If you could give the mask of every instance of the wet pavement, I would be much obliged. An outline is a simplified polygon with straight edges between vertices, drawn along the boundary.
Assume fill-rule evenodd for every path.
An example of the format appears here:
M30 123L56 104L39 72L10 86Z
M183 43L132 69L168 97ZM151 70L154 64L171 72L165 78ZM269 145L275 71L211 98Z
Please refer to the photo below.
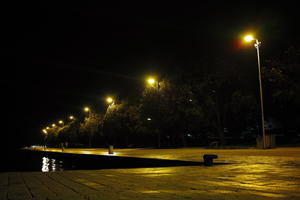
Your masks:
M14 172L0 173L1 199L111 199L207 199L287 199L300 200L300 148L281 148L264 150L256 149L243 149L225 150L190 148L182 149L124 149L120 150L116 149L114 156L128 156L132 157L173 159L191 161L202 161L202 155L210 153L219 155L218 162L231 163L226 165L215 165L210 167L200 166L165 167L149 168L113 169L91 170L76 170L46 173L38 172L24 172L18 173ZM65 151L81 153L106 154L106 149L80 149L74 150L70 149Z

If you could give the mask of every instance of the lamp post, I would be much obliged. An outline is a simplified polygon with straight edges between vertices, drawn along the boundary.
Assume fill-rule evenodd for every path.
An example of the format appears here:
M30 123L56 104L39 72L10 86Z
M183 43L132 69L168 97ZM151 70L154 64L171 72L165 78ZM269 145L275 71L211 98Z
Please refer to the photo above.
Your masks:
M112 108L113 105L114 107L115 101L112 97L108 96L106 99L106 102L109 104L106 112L110 111L108 110ZM111 140L109 138L108 153L109 155L114 154L114 146ZM103 127L104 123L102 126L102 130L103 132Z
M259 82L260 100L261 118L261 127L263 142L263 149L267 148L266 147L265 126L264 128L264 114L263 97L262 83L261 74L260 57L260 53L259 49L261 42L259 41L251 35L248 35L244 37L244 40L247 42L255 41L254 46L256 48L257 52L258 70Z
M148 117L147 120L148 122L152 121L152 123L156 125L156 127L154 131L156 132L157 136L157 144L158 148L161 148L161 135L158 127L157 126L157 117L151 118L152 117ZM159 83L154 77L149 77L148 76L147 83L149 86L154 88L156 93L159 94ZM157 96L159 99L157 100L160 100L160 97L159 95Z
M84 112L88 113L89 118L91 115L91 111L89 107L84 107Z
M109 96L106 98L106 103L108 104L107 111L106 111L107 113L109 109L113 108L114 104L115 106L115 101L113 97Z

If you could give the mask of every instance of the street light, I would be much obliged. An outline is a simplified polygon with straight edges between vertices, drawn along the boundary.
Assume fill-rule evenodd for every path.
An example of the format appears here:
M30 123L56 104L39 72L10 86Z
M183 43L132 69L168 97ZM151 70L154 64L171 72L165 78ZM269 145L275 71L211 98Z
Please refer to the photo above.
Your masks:
M84 107L84 111L87 112L91 111L90 110L89 107Z
M106 101L108 104L113 104L114 103L114 99L112 97L108 97L107 96Z
M115 103L114 99L112 97L108 96L106 99L107 104L108 102L108 106L106 112L107 114L111 108L112 109ZM113 148L114 149L113 143L112 145L109 141L108 149L108 153L109 155L114 154ZM104 122L102 125L102 133L104 130Z
M61 120L59 120L59 124L63 124L61 125L64 126L64 122Z
M245 41L248 42L255 41L254 46L256 48L257 52L258 69L259 83L260 98L261 116L261 125L263 141L263 147L265 150L266 146L265 128L264 126L264 114L263 97L262 82L261 78L261 74L260 59L259 47L261 43L258 39L254 38L253 35L246 35L244 38Z
M84 112L87 112L90 118L91 114L91 111L89 107L84 107Z
M70 120L74 120L75 119L74 116L70 115L69 118Z
M250 42L254 40L255 40L253 36L251 35L246 35L244 38L244 39L246 42Z
M108 105L106 112L110 111L108 110L112 108L113 108L114 104L115 106L115 101L112 97L108 96L106 99L106 101Z
M156 89L159 89L159 85L158 81L154 78L153 77L149 77L147 80L148 85L153 86L155 86Z
M152 85L156 82L154 78L148 78L147 83L148 81L148 84Z

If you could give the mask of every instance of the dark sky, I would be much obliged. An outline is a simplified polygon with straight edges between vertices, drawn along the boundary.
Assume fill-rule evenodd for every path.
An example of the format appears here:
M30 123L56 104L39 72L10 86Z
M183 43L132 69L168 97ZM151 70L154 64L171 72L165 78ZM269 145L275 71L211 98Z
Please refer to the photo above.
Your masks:
M4 106L15 132L30 140L31 135L45 125L61 118L65 118L69 114L80 114L83 105L89 105L101 107L105 94L113 94L120 98L124 97L141 88L144 83L144 76L150 73L155 74L163 74L175 67L188 68L187 63L197 62L203 57L216 58L236 55L238 41L243 32L251 30L257 33L263 42L262 48L266 56L276 51L291 45L299 46L299 17L297 5L279 3L275 2L271 4L263 3L249 5L228 2L221 4L217 2L213 3L185 4L123 3L110 5L99 3L95 4L86 1L67 3L47 1L32 1L19 4L4 5L1 16L2 44L2 79L4 88L2 97L5 101Z

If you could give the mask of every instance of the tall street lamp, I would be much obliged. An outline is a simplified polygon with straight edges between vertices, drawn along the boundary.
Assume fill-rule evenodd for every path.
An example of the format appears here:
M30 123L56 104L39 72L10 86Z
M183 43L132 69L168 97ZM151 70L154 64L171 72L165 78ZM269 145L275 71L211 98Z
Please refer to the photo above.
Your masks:
M154 88L156 93L159 94L159 82L153 77L148 77L147 82L148 85ZM156 132L157 136L157 143L159 149L161 146L161 135L158 127L156 126L155 130L154 131ZM154 124L158 125L155 122L158 120L155 116L154 118L148 117L147 120L149 122L153 120ZM158 100L160 100L160 96L158 96Z
M259 47L260 47L261 42L259 41L251 35L246 35L244 38L245 41L248 42L255 41L254 46L256 48L257 52L258 69L259 83L260 99L261 117L261 127L263 142L263 147L265 150L266 146L265 128L264 125L264 114L263 97L262 83L261 74L260 57Z
M109 95L106 99L106 103L108 104L107 111L112 108L115 104L115 102L114 98L110 97Z
M88 113L89 118L91 115L91 111L89 107L84 107L84 112Z
M107 112L112 108L114 107L111 107L115 105L115 101L112 97L108 96L106 99L106 101L108 104L108 106L106 112ZM108 147L108 154L114 154L114 149L113 151L114 147L113 144L110 138L108 140L109 144ZM102 125L102 133L104 130L104 122Z

